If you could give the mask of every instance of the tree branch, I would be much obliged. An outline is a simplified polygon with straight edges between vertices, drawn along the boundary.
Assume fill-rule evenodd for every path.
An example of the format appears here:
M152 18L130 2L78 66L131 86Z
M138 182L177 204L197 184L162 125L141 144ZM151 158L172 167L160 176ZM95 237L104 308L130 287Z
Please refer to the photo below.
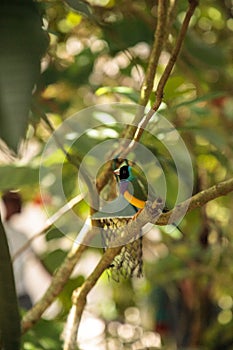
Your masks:
M126 234L127 238L131 236L132 232L142 224L142 226L147 222L151 222L158 225L167 225L172 214L174 220L177 220L184 215L184 208L186 208L187 212L202 206L208 202L233 191L233 179L229 179L200 192L194 195L191 199L181 203L171 211L162 214L154 220L150 215L150 213L143 214L144 210L138 216L131 224L136 226L130 227ZM28 311L23 318L22 323L22 332L25 332L33 326L40 318L43 313L51 304L61 291L74 268L82 253L85 249L87 245L81 245L72 249L63 263L54 276L50 286L44 295L31 310ZM119 244L119 247L112 248L107 250L95 270L95 274L93 272L83 286L78 291L74 292L74 304L77 304L77 298L84 298L85 293L87 295L102 273L109 265L121 249L122 242L116 241L115 244ZM81 316L77 316L75 322L79 321ZM91 239L91 232L90 230L87 237ZM94 278L92 282L89 281ZM82 309L83 310L85 303Z
M156 72L158 64L159 59L164 45L167 34L165 30L167 22L167 0L158 0L157 20L157 24L156 29L154 33L154 41L152 47L148 65L142 87L141 92L139 103L141 105L146 106L154 84L154 79Z
M168 62L168 63L160 79L157 87L156 96L156 100L152 108L155 111L157 111L162 101L163 95L163 91L171 72L177 60L179 54L188 29L189 23L194 12L198 4L198 0L189 0L189 7L186 13L181 29L177 38L176 44Z
M86 304L86 298L90 290L94 287L97 282L99 278L105 270L111 263L114 258L120 251L122 247L115 247L107 250L103 256L93 272L89 276L81 287L73 291L72 299L73 305L69 313L67 321L64 332L64 336L65 340L64 343L63 350L71 350L76 349L77 330L78 330L81 318L84 308Z
M154 39L151 50L148 65L144 79L141 89L140 98L138 104L145 107L147 104L154 86L154 81L160 56L168 35L168 26L167 28L168 21L167 0L159 0L157 8L157 24L154 33ZM128 147L129 142L133 137L137 129L137 125L143 117L144 112L144 108L137 111L136 115L132 124L128 126L122 136L125 140L121 146L121 151ZM169 13L172 11L169 9Z
M64 261L56 272L52 279L51 283L49 287L43 296L24 316L21 323L21 327L22 333L24 333L34 326L41 317L42 315L52 303L55 299L60 293L67 282L78 260L80 259L81 255L87 246L85 245L80 245L75 249L71 250Z
M143 133L146 126L155 113L159 108L162 102L164 88L168 80L172 70L176 62L182 46L188 27L189 23L194 12L198 4L198 0L189 0L189 5L183 22L179 33L177 39L176 44L172 52L169 60L161 77L157 86L156 93L156 98L155 102L153 106L146 115L139 123L134 135L128 146L129 147L125 147L120 155L124 159L128 153L132 152L137 145Z
M221 182L215 185L196 194L194 196L178 205L172 210L160 216L159 220L157 221L157 225L165 225L169 222L169 218L172 216L173 220L175 221L182 217L184 213L184 208L188 209L185 211L189 212L195 209L203 206L210 201L211 201L219 197L226 195L231 192L233 191L233 178L230 179L222 182Z
M141 92L140 103L145 106L147 103L153 87L154 76L156 72L159 56L161 53L159 44L161 44L161 49L162 51L163 42L166 38L169 32L168 29L168 21L171 25L177 3L177 0L171 5L168 11L168 19L164 22L159 20L165 17L166 12L165 1L161 0L158 7L158 20L154 36L154 40L149 61L149 69L150 73L147 73L142 88L146 90L146 92ZM153 107L142 120L142 111L139 111L134 120L133 125L129 125L126 130L121 136L125 140L118 146L117 153L113 151L112 158L119 156L124 159L136 146L141 137L145 127L156 111ZM170 72L173 67L177 58L192 15L198 3L196 0L190 0L190 5L188 9L175 47L172 54L169 62L168 63ZM104 188L108 181L111 170L111 162L108 162L97 180L96 186L99 193ZM169 77L168 69L167 67L165 76L164 73L160 80L162 80L164 85L160 85L160 90L162 87L162 96L165 84ZM162 102L162 98L158 105L158 95L156 99L157 110ZM164 34L160 33L162 29ZM171 61L173 65L171 68Z
M144 106L148 103L149 97L153 88L154 80L160 55L164 46L165 41L168 34L168 30L164 30L164 27L168 27L164 24L167 23L167 0L159 0L158 4L157 15L157 23L156 28L154 34L154 39L149 59L148 67L146 73L141 90L139 102L140 105ZM137 114L134 119L133 125L129 125L120 137L124 139L118 150L119 154L127 148L129 143L128 139L132 139L137 129L137 125L141 119L143 115L143 111L141 109ZM107 183L109 179L109 174L111 171L111 163L109 162L105 167L97 180L96 186L99 193L102 189ZM170 18L174 10L174 7L169 8Z
M159 216L162 212L163 205L162 200L158 198L154 203L148 202L144 209L137 215L130 220L127 225L123 227L120 231L118 236L112 244L113 248L108 248L102 257L100 261L94 270L80 288L76 289L73 293L73 306L70 311L67 322L65 332L65 340L63 350L74 350L76 347L76 343L77 333L81 318L86 302L86 298L91 289L93 288L102 274L105 270L110 265L114 258L121 250L122 246L130 241L134 237L135 237L142 227L150 220L156 221Z
M43 296L24 316L22 320L21 325L22 333L24 333L28 330L33 327L36 322L40 319L42 315L46 310L52 303L60 293L67 282L73 270L85 249L88 247L88 244L95 234L96 233L89 230L86 234L82 241L82 243L78 244L75 241L67 256L61 265L57 270L53 277L50 285L47 290Z
M86 302L87 296L90 291L95 285L103 272L108 268L116 255L120 252L122 245L126 243L135 236L135 232L138 232L146 223L150 222L157 225L166 225L169 221L171 214L177 220L184 215L184 208L187 212L202 206L208 202L219 197L227 194L233 190L233 179L230 179L202 191L195 195L189 200L183 202L167 213L161 215L161 212L163 205L162 201L158 199L152 203L148 201L145 207L136 217L132 218L126 226L122 229L123 239L121 233L119 233L119 237L114 241L114 247L107 249L102 258L94 270L89 276L82 286L73 292L73 307L72 307L67 321L65 341L63 350L74 350L76 346L77 333L81 318ZM127 242L124 241L127 237Z

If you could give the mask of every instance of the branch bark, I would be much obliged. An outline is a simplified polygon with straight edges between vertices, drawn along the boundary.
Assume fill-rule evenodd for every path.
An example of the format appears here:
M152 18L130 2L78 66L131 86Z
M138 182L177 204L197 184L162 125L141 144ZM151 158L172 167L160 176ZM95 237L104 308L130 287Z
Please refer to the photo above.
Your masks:
M164 29L164 25L166 29L167 19L167 0L159 0L158 3L157 20L157 24L156 29L154 35L154 40L152 48L146 73L141 90L141 93L139 103L141 105L146 106L147 103L154 84L154 79L156 72L158 63L165 41L167 34Z
M95 233L90 230L86 232L81 244L77 244L75 241L72 247L67 256L61 265L57 270L52 279L51 283L49 287L43 296L24 316L21 323L21 329L23 334L35 325L42 315L52 303L60 293L63 289L81 256L84 251L88 246L88 244L95 234Z
M189 0L189 7L186 13L181 29L177 38L176 44L173 50L167 65L160 79L157 87L156 96L156 100L152 108L155 111L157 111L162 101L164 88L170 75L173 68L177 60L179 54L181 50L182 45L186 35L190 21L198 4L198 0Z
M182 217L184 213L184 208L187 208L187 212L189 212L195 209L203 206L210 201L211 201L221 196L227 195L229 193L233 191L233 178L230 179L222 182L221 182L215 185L196 194L189 200L189 199L176 206L174 209L168 212L161 215L157 223L159 225L165 225L169 222L169 218L172 216L173 220L175 221Z
M80 245L75 249L71 250L64 261L55 274L52 279L51 283L49 287L43 296L24 316L21 323L21 329L22 333L24 333L33 327L39 320L43 314L52 303L55 299L60 293L67 282L73 270L81 256L82 252L88 247L85 245Z

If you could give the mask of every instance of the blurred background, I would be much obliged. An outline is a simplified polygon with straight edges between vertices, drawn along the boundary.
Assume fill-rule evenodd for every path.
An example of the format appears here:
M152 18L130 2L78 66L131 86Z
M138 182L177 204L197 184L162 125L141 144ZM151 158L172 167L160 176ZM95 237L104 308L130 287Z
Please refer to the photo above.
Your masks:
M54 180L42 176L39 184L39 172L42 167L56 175L61 166L64 193L68 201L81 193L77 183L77 170L58 151L51 157L41 159L43 149L52 133L44 117L45 113L53 129L57 128L70 116L87 107L115 102L134 104L139 101L140 91L148 63L157 17L157 1L145 0L91 0L86 2L78 0L57 1L41 0L34 4L27 0L22 6L12 5L10 9L4 6L1 15L1 27L4 31L0 43L2 55L0 61L2 75L0 81L7 93L0 92L2 102L13 106L8 112L1 108L0 190L2 195L8 190L18 191L22 200L22 211L14 214L10 220L10 226L24 234L26 241L44 228L48 214L53 214L65 203L58 197ZM164 227L155 227L144 238L144 275L141 279L123 280L119 283L112 281L105 272L89 295L78 336L79 349L133 349L190 349L233 350L233 272L232 255L233 197L229 195L209 202L206 206L188 213L180 224L182 232L175 230L171 233ZM232 44L233 24L231 0L207 1L200 2L193 16L181 54L165 88L163 100L160 111L175 127L185 142L193 162L194 178L194 194L232 176L233 164L233 79ZM71 303L72 290L80 286L102 256L102 249L88 248L56 302L32 330L24 335L22 348L26 350L60 349L62 345L62 331ZM67 232L69 239L54 226L33 242L27 252L30 258L25 265L25 292L33 304L41 297L49 284L52 276L64 259L72 244L77 232ZM168 188L167 199L168 205L172 208L177 193L176 182L176 170L168 152L157 138L144 135L141 141L159 160L165 174ZM165 67L184 17L188 1L181 0L177 2L172 26L158 64L155 86ZM80 143L73 148L82 159L88 151L105 140L119 138L121 132L116 125L110 132L102 126L93 133L86 133ZM89 214L89 208L83 198L72 210L84 220ZM28 124L27 107L33 89L33 99ZM23 137L17 156L7 148L16 149L18 140ZM155 88L150 97L147 108L151 106L155 99ZM24 46L17 44L21 35L25 36ZM36 21L43 25L43 33L36 27ZM15 60L9 61L6 50ZM39 192L43 184L43 201ZM33 88L37 75L40 82ZM1 203L4 218L6 209ZM35 29L28 31L32 22ZM11 128L4 126L7 119ZM48 213L43 209L45 200Z

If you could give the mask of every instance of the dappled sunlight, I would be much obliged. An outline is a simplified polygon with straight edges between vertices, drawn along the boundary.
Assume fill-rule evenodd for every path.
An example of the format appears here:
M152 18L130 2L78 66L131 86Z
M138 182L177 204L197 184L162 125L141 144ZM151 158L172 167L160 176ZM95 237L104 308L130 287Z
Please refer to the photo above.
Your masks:
M84 312L80 326L78 336L78 343L81 350L86 350L93 349L100 350L105 349L114 350L126 349L137 350L147 348L154 348L161 349L161 339L159 334L151 331L144 330L140 321L140 311L135 307L125 309L125 323L117 321L112 321L106 324L104 321L88 312ZM133 322L127 322L127 320L131 320Z

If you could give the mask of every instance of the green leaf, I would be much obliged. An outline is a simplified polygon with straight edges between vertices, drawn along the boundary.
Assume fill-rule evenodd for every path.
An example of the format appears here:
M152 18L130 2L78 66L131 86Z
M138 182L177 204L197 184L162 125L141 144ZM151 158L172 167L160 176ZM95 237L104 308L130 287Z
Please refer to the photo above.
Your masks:
M139 98L139 93L132 88L124 86L110 87L106 86L104 87L100 87L100 88L96 90L95 94L98 96L100 96L109 93L118 93L126 96L130 98L132 101L137 102L138 102Z
M206 128L198 131L198 135L202 136L203 137L207 140L208 140L210 144L214 145L218 150L226 147L226 141L224 136L219 133L220 132L214 129Z
M55 227L53 227L46 235L46 241L49 241L55 239L59 239L64 237L64 233L63 233Z
M63 261L67 253L60 249L58 249L46 255L43 259L43 261L46 267L50 273L54 273L54 272L60 265Z
M216 98L221 97L226 95L226 92L222 92L218 91L219 92L212 92L188 101L185 101L174 106L170 109L175 109L182 106L186 106L196 104L198 103L207 101L212 100Z
M185 81L183 77L179 76L175 76L170 78L169 79L164 89L164 97L169 100L176 97L180 95L181 92L176 90L185 82Z
M224 52L220 46L216 44L213 46L214 45L209 45L192 32L192 34L188 34L186 37L185 43L185 47L188 51L189 55L192 56L208 66L209 67L219 67L217 68L223 67L226 63L226 56Z
M7 144L11 148L16 151L20 140L24 138L27 126L33 88L34 88L40 74L40 60L47 46L48 39L41 27L42 27L42 22L33 0L25 0L20 2L14 1L5 1L1 4L0 21L0 28L1 32L0 41L0 65L1 69L0 82L0 98L1 102L0 111L0 136Z
M65 285L62 291L59 295L59 299L62 303L64 308L63 312L68 312L70 309L72 305L72 294L74 290L83 284L85 280L84 276L80 275L74 278L70 278Z
M0 311L0 344L2 343L5 350L15 350L20 349L20 337L21 333L20 322L20 317L18 308L18 304L15 286L12 263L7 242L6 234L0 218L0 281Z
M90 6L85 1L77 0L65 0L65 1L72 9L85 16L91 18L93 17L92 12L92 10Z
M153 39L153 32L150 27L145 24L145 22L138 18L127 17L123 19L112 23L110 25L106 25L103 34L103 38L107 41L112 54L114 54L119 51L128 49L130 46L134 46L139 42L146 42L151 43Z
M57 321L51 321L40 319L38 323L22 337L23 347L22 345L22 350L53 350L62 349L62 343L60 334L61 334L63 325Z
M38 184L39 178L38 169L24 166L20 167L11 165L7 165L5 166L0 166L0 179L1 177L0 185L0 189L1 191L9 189L15 189L19 188L23 186L31 186L37 184Z

